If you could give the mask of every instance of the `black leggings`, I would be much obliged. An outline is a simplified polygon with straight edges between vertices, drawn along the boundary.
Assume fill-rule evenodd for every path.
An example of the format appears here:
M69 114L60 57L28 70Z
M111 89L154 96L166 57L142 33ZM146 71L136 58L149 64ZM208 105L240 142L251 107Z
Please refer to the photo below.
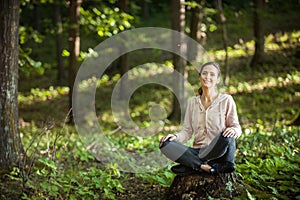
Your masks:
M211 143L207 147L198 149L194 148L188 147L180 143L175 140L172 141L168 140L164 142L160 148L161 152L167 157L172 160L176 162L195 169L199 169L202 164L210 164L228 162L234 163L234 159L236 148L235 138L229 137L224 137L221 133L213 139Z

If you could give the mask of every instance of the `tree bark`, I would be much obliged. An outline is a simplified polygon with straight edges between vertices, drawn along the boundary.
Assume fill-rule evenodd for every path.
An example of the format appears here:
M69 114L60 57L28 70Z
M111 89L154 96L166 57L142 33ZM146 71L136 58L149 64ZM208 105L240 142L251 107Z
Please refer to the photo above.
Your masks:
M245 190L245 186L238 180L234 173L229 173L214 175L212 175L205 173L194 174L185 176L176 176L173 181L171 185L165 195L165 200L172 200L177 199L175 200L202 199L208 199L209 197L218 198L232 198L241 194Z
M119 0L119 6L121 11L127 13L129 10L129 0Z
M34 29L39 32L41 31L41 11L40 6L38 2L34 2L33 4L34 8L33 12L34 14Z
M62 54L63 48L63 30L61 16L60 6L60 2L59 0L55 0L54 5L55 8L53 9L55 10L54 21L56 29L55 37L56 45L56 50L57 68L57 80L59 85L61 85L63 81L64 77L64 67Z
M202 0L198 0L196 1L198 5L198 6L194 8L192 8L191 13L192 11L190 26L190 37L196 41L200 42L201 38L201 24L203 17L204 13L202 8L204 4L204 1ZM191 55L187 56L192 60L196 60L198 56L198 54L197 56L199 50L197 48L196 50L197 46L192 45L195 44L191 42L189 45L188 49L189 49L188 53Z
M225 77L224 84L227 85L229 84L230 75L229 72L230 72L228 60L228 47L227 49L228 43L227 35L226 22L226 18L223 11L222 0L218 0L218 8L221 22L222 26L222 33L223 47L225 51L225 59L224 63L225 71Z
M72 101L73 85L75 81L77 69L78 69L78 59L80 51L80 35L79 30L80 30L79 26L80 8L82 1L83 0L70 0L69 15L69 36L68 40L69 44L69 54L70 52L69 61L68 73L69 97L69 107L71 111L69 113L69 123L73 123L73 113L71 109L72 109Z
M183 119L182 118L181 111L185 111L185 105L180 105L179 101L180 102L185 102L185 100L184 79L179 79L181 80L174 80L176 97L174 93L173 98L173 107L171 115L169 117L170 119L178 121ZM185 0L172 0L171 3L171 8L172 18L171 22L173 30L184 33L185 23ZM180 52L179 53L180 55L177 55L173 53L172 56L173 63L174 67L174 71L175 70L180 73L184 78L185 74L185 68L186 62L181 56L179 56L184 54L186 50L186 45L181 38L175 37L173 37L172 43L174 51Z
M263 20L264 2L266 0L253 0L254 9L253 16L253 26L254 34L255 46L255 50L253 58L252 58L250 66L252 67L256 67L258 65L262 64L264 60L264 35L263 24Z
M143 18L145 19L149 19L150 13L149 3L148 0L143 0Z
M19 13L20 0L1 0L0 3L0 71L0 150L0 169L4 170L8 170L18 162L24 152L20 137L18 122L18 43Z
M121 77L120 88L119 97L121 100L126 98L127 94L127 90L126 86L128 81L128 77L127 76L123 76L128 72L129 69L128 64L127 54L123 54L125 55L121 55L119 59L120 73ZM119 3L120 10L123 12L128 13L129 9L129 0L120 0ZM125 49L126 48L124 44L121 44L121 51Z

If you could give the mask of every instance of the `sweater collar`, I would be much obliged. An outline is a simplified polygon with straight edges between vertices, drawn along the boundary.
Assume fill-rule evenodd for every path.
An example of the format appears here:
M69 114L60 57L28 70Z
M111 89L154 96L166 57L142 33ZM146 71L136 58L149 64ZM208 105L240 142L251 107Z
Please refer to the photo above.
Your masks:
M224 100L226 99L226 94L220 93L219 93L216 99L215 98L211 104L212 107L213 105L219 103ZM202 105L200 97L200 96L201 95L197 96L197 100L198 104Z

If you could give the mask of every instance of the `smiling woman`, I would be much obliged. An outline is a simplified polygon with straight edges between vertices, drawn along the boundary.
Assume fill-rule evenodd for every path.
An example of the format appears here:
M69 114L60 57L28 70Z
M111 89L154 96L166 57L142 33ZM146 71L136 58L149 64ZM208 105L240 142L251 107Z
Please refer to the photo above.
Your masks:
M230 173L235 170L234 159L236 148L235 143L235 139L241 135L241 129L238 118L235 103L231 95L218 93L217 85L220 81L220 76L221 74L219 65L214 62L207 62L200 68L199 79L201 83L201 87L199 90L199 96L195 96L189 99L183 126L181 131L175 134L170 134L160 139L160 148L163 154L170 159L180 164L179 165L172 167L172 171L179 175L183 175L200 172L213 174L224 173ZM182 144L186 142L194 135L193 147L189 147Z
M218 63L213 62L209 62L209 63L204 64L201 69L199 75L199 79L201 83L202 87L199 88L199 93L201 101L204 107L207 108L211 105L212 101L218 97L218 94L217 85L220 81L220 74L221 76L220 69ZM209 94L203 95L203 87L209 88L212 87L212 88L215 87L211 94ZM204 89L207 91L210 91L206 89Z

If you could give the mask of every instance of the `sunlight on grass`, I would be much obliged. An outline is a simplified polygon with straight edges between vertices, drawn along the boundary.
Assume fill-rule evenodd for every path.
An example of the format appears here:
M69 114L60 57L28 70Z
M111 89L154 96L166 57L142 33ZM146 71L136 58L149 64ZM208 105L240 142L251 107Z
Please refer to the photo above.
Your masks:
M300 31L294 31L290 33L280 33L270 34L265 37L265 52L269 51L280 50L283 48L293 48L299 44L300 42ZM227 50L228 50L228 55L229 59L230 59L249 56L253 55L254 51L254 44L255 46L254 40L249 41L245 42L241 39L240 38L239 42L232 46L234 47L229 46ZM217 50L212 50L207 52L212 55L218 60L224 60L226 54L224 49L221 49Z
M69 93L69 88L67 87L54 87L52 86L48 88L50 89L46 89L32 88L29 93L30 94L25 94L21 92L19 92L18 99L19 103L24 104L33 104L37 102L50 100L53 99L57 98L61 96L66 95Z
M240 92L248 92L250 93L255 90L263 90L267 88L276 87L287 87L296 84L300 84L300 73L299 71L295 71L285 75L284 77L280 76L281 77L266 77L262 80L256 80L252 82L242 82L237 84L239 85L235 86L229 86L228 91L230 94L234 94Z

